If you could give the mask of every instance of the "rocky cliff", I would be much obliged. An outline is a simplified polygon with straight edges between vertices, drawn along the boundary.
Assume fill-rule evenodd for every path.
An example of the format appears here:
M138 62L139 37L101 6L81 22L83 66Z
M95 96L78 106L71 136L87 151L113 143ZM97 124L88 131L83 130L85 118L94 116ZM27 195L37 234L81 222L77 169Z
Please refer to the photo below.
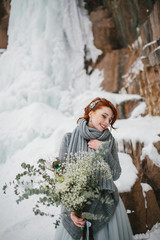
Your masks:
M10 8L10 0L4 0L0 1L0 48L4 49L5 48L7 47L8 41L7 31L8 29L9 14Z
M118 93L138 94L142 97L141 100L127 101L118 106L120 119L125 119L129 118L134 108L139 105L142 100L146 105L145 111L142 115L144 116L148 114L155 116L160 116L160 1L152 1L114 0L110 1L92 0L85 0L87 9L91 20L94 38L94 43L97 48L102 50L102 55L98 58L96 64L91 61L86 62L86 69L90 75L88 66L92 66L92 71L96 68L104 71L104 80L101 86L107 91ZM139 142L133 143L132 139L129 140L121 139L121 148L117 142L119 151L129 154L138 171L138 179L132 188L131 192L120 193L126 208L131 210L128 213L134 234L145 232L152 227L155 223L160 221L160 165L155 165L151 159L146 155L142 160L142 153L144 146L143 142ZM151 149L160 154L160 140L151 144Z

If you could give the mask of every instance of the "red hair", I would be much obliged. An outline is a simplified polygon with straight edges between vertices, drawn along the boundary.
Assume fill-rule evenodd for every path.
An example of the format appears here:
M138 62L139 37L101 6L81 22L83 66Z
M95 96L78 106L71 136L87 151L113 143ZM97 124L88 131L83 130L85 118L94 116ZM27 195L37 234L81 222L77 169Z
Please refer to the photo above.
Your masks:
M80 119L84 119L83 118L87 120L88 123L89 119L89 112L92 111L96 111L97 109L101 109L103 107L108 107L112 110L113 114L113 116L111 124L110 124L113 129L114 129L113 125L117 119L118 118L118 114L117 110L111 102L104 98L100 98L98 97L96 98L89 103L84 109L84 116L79 118L77 121L77 123ZM91 110L90 108L91 104L96 101L99 100Z

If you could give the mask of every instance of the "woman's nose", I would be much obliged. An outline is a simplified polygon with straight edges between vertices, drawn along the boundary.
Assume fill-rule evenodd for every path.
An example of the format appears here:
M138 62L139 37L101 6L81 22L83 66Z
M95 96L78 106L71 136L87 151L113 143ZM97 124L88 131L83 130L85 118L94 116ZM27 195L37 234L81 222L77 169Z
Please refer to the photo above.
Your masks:
M105 121L107 124L107 125L110 124L110 119L106 118Z

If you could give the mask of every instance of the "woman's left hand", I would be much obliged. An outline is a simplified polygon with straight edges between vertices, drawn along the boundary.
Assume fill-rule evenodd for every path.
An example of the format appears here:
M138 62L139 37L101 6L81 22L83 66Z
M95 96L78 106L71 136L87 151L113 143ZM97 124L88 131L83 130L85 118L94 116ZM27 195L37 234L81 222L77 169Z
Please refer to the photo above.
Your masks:
M91 139L88 143L89 148L91 148L95 150L97 150L102 143L102 142L96 139Z
M71 216L70 214L71 219L77 227L84 227L84 225L86 221L87 220L85 220L82 218L77 217L75 213L76 212L71 212Z

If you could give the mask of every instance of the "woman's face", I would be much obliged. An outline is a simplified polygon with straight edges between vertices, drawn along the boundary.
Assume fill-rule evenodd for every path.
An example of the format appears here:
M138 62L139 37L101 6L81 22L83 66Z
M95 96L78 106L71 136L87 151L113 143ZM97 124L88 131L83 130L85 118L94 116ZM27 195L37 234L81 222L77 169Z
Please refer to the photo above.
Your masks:
M100 109L95 110L97 111L91 111L89 114L89 121L88 126L94 128L95 128L100 131L102 132L103 131L110 125L110 122L113 118L113 113L111 109L112 108L106 107L105 106Z

